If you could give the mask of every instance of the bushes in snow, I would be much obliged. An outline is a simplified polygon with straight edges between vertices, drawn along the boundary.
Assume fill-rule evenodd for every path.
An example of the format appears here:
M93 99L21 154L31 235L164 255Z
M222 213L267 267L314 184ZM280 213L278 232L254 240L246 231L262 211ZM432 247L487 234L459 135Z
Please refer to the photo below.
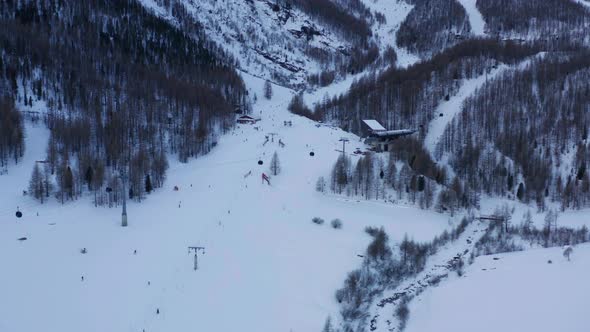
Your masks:
M405 329L410 312L408 305L410 299L408 296L404 296L400 301L398 306L395 311L395 316L398 318L399 322L399 330L402 331Z
M316 191L323 193L325 192L326 188L326 182L324 177L322 176L320 176L317 181L316 184Z
M342 228L342 221L339 219L333 219L331 222L331 226L335 229L339 229Z
M557 226L557 213L551 210L546 214L544 227L541 229L535 227L532 223L532 219L529 212L525 213L522 224L510 225L500 222L491 222L486 232L476 244L472 253L473 256L487 255L497 253L519 251L524 250L526 246L533 247L537 246L545 248L570 245L574 245L590 241L588 229L584 226L578 229Z
M312 217L312 222L318 225L322 225L324 223L324 219L318 217L314 217L313 219Z
M433 254L442 246L450 241L458 238L464 231L472 219L465 218L452 230L443 234L430 243L417 243L406 236L397 248L390 245L388 236L383 228L367 227L364 231L373 238L367 249L366 254L361 267L348 275L342 288L336 292L336 300L340 303L342 319L345 332L348 328L355 331L355 320L361 319L356 323L361 324L368 317L366 313L373 300L374 296L386 290L395 288L406 279L423 271L428 257ZM402 304L399 314L400 322L405 322L409 314ZM409 301L408 297L405 301Z
M336 218L337 219L333 219L330 224L332 228L337 229L341 229L342 227L342 222L340 219ZM312 217L312 222L318 225L323 225L325 221L325 220L319 217L314 217L313 219Z

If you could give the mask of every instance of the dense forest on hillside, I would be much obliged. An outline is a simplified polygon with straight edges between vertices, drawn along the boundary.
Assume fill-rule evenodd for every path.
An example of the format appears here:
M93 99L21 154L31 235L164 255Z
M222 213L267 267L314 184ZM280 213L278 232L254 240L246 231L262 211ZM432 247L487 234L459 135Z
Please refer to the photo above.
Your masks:
M0 174L2 174L10 161L17 163L22 156L25 148L24 143L24 132L23 121L21 113L17 111L11 98L4 96L5 97L0 96Z
M397 33L397 42L399 46L404 47L414 53L417 53L427 57L444 49L452 46L467 38L471 33L471 28L465 10L462 5L455 0L410 0L406 2L413 4L414 8L410 12L400 27Z
M316 107L315 112L328 121L337 121L344 129L360 134L362 119L373 118L389 128L400 128L404 127L417 128L427 125L432 118L435 107L443 98L456 92L460 86L460 80L479 76L500 63L515 63L538 52L538 47L519 45L509 42L501 42L493 40L479 40L475 39L463 42L427 60L405 69L391 68L379 75L365 77L353 84L347 94L326 101ZM423 136L427 133L422 131Z
M527 1L515 0L477 0L477 7L482 14L486 23L486 28L490 34L509 39L534 39L548 42L552 44L566 43L590 45L588 30L590 22L590 9L574 1L552 0L531 0Z
M281 0L276 3L286 6L292 6L299 9L317 19L324 22L349 38L353 38L362 43L367 43L368 39L371 35L371 28L370 26L372 17L371 13L360 0L341 0L336 2L329 0ZM356 17L353 13L357 13Z
M533 61L526 70L508 72L488 84L474 96L466 100L463 112L448 127L437 149L438 157L449 152L453 157L450 162L457 173L469 183L472 188L494 195L516 195L519 200L536 202L543 209L546 198L560 202L563 208L579 208L590 203L590 180L586 171L586 166L590 160L590 151L588 145L588 127L590 120L590 53L583 52L575 55L560 54L548 55L541 59ZM573 167L565 169L561 164L569 159L573 161Z
M236 106L248 109L245 88L241 79L232 68L234 62L201 34L198 25L180 29L148 12L135 0L109 1L105 0L71 1L45 0L41 1L1 1L0 6L0 43L3 51L0 58L0 80L8 87L3 104L12 99L26 110L33 106L33 100L46 102L47 110L44 119L51 132L46 164L49 172L56 177L57 194L61 200L74 199L86 188L94 193L98 204L112 204L117 198L118 179L113 173L122 169L129 169L131 198L140 199L153 188L161 187L167 166L166 152L175 153L181 162L207 152L215 144L217 135L228 130L233 124L231 116ZM15 142L7 151L20 152L22 143ZM113 194L105 194L104 187L113 188ZM18 128L13 136L19 137Z
M563 208L579 208L590 204L590 181L587 173L588 153L589 67L587 46L590 42L590 12L585 6L569 1L478 1L477 6L486 21L486 29L493 37L481 40L472 38L464 9L455 1L417 1L411 1L414 7L397 32L398 44L428 59L405 69L392 68L380 75L364 77L353 85L347 93L320 103L313 112L294 99L290 107L296 113L335 123L344 129L364 135L361 119L376 119L388 128L411 128L419 130L418 138L403 139L395 146L388 165L370 166L371 160L364 158L356 166L343 160L336 162L330 181L332 191L355 195L362 186L390 188L425 206L431 206L429 183L442 186L434 207L458 208L477 204L477 193L507 196L526 202L534 202L543 210L548 201L558 201ZM439 104L457 93L464 80L482 75L503 64L513 66L526 59L532 62L525 70L512 70L487 83L470 98L465 101L464 110L447 128L433 156L426 152L421 142L427 135L430 121L436 116L433 112ZM436 164L440 160L449 160L450 171ZM376 197L378 192L364 190L359 196ZM366 170L384 169L380 179ZM403 173L394 166L399 162L405 163ZM417 182L422 176L420 190L415 190ZM448 178L447 174L455 174L458 178Z

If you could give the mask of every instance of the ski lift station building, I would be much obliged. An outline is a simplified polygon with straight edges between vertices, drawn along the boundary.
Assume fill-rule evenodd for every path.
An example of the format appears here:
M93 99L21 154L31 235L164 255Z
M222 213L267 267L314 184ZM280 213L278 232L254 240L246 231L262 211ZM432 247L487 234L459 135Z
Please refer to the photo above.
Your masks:
M237 118L236 122L240 124L254 124L260 120L259 118L255 118L248 115L242 115Z
M388 130L376 120L363 120L364 127L364 131L369 133L364 142L364 143L370 146L374 151L381 152L385 152L390 151L393 141L401 137L410 135L418 131L417 130L409 129Z

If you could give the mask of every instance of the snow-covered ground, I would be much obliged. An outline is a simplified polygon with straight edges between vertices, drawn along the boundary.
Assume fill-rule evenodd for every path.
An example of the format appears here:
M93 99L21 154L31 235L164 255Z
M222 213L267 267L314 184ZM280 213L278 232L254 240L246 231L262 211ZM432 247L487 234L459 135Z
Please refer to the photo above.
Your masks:
M590 277L590 245L581 245L574 248L570 263L564 258L562 248L541 249L515 253L477 257L474 264L468 267L463 278L455 277L435 288L430 288L410 304L410 317L406 332L438 331L520 332L524 331L547 332L558 331L579 332L588 331L587 315L590 304L590 285L587 281ZM550 259L553 264L547 264Z
M473 35L481 36L485 35L485 21L481 13L478 9L476 5L477 0L458 0L459 3L464 7L469 19L470 24Z
M361 145L358 137L329 127L316 127L312 121L289 114L285 108L293 92L275 85L273 100L258 99L253 111L263 117L257 127L241 126L219 140L219 145L211 153L187 164L172 162L165 185L141 204L129 203L129 228L120 227L120 209L93 208L90 197L62 205L55 201L41 205L21 193L26 187L35 160L43 159L48 133L40 127L27 125L27 149L23 162L9 169L9 174L0 176L0 258L2 269L0 276L0 331L20 332L37 331L61 332L96 331L180 331L190 329L206 331L319 331L328 315L338 311L333 292L341 286L346 274L361 264L357 254L364 252L370 239L362 230L367 226L384 226L393 240L400 240L406 233L418 241L428 240L451 226L448 216L404 206L337 198L315 192L315 182L320 175L327 175L338 155L339 137L351 138L351 148ZM272 186L261 184L261 172L267 172L272 154L277 151L284 171L271 179ZM206 246L206 253L199 256L199 271L193 271L193 255L187 253L187 246ZM245 76L248 87L260 95L263 88L263 80ZM344 222L341 230L331 229L329 221L338 217ZM323 226L312 224L311 219L317 216L327 220ZM265 134L278 133L274 140L263 145ZM20 219L14 217L17 205L25 215ZM284 127L285 120L292 121L293 127ZM279 139L286 144L283 149L278 146ZM87 248L87 254L80 254L81 248Z

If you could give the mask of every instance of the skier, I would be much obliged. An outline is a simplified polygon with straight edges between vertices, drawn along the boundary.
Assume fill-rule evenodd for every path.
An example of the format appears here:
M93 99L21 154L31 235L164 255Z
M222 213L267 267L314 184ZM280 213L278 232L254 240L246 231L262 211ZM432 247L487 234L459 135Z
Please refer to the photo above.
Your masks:
M264 173L262 173L262 181L263 185L265 180L269 186L270 184L269 177Z

